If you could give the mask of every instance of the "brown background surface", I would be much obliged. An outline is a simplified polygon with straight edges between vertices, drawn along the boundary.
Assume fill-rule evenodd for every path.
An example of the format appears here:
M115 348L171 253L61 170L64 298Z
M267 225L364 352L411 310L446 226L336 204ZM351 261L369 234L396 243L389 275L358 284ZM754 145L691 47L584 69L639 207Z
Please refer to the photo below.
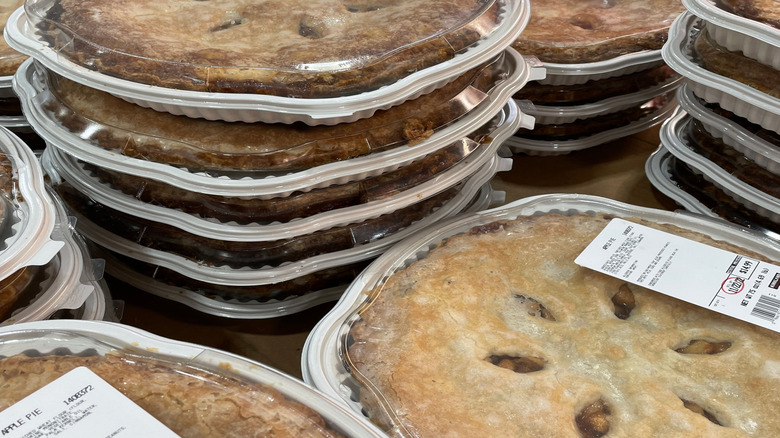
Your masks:
M269 319L243 320L215 317L192 309L184 305L151 295L109 278L108 283L114 299L122 301L124 306L122 322L170 338L204 345L232 352L263 363L299 378L301 374L300 362L302 347L310 330L332 307L334 303L327 303L293 315ZM537 156L515 155L512 171L498 174L492 182L494 189L506 191L506 203L536 194L558 193L576 193L596 195L641 206L671 210L678 208L674 202L653 188L644 171L645 160L659 147L658 126L638 134L593 148L557 156Z

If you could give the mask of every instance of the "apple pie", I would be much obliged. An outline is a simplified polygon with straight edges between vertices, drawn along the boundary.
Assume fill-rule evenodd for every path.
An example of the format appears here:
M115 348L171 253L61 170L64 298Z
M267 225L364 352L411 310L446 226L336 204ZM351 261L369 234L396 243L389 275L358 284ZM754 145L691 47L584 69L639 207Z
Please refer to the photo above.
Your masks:
M253 93L306 98L338 97L377 89L415 72L444 62L473 46L500 25L502 4L493 0L248 0L202 1L142 0L120 3L109 0L55 0L37 9L27 8L47 42L62 55L78 64L105 74L144 84L197 91Z
M767 437L780 435L780 421L774 409L780 401L779 334L663 295L573 263L575 259L614 216L598 213L547 213L483 224L445 240L405 268L389 273L354 317L343 347L347 368L359 383L359 400L370 418L397 435L421 437L477 437L490 436L591 438L604 437ZM765 257L694 231L637 218L625 219L765 261Z
M780 71L747 57L743 56L741 52L732 52L717 44L709 35L706 28L703 28L694 41L694 60L707 70L722 76L733 79L771 96L780 99Z
M12 76L18 68L27 58L27 57L13 49L7 44L4 38L0 38L0 76ZM8 19L13 12L24 4L24 0L0 0L0 33L3 30ZM20 112L16 114L21 114L21 110Z
M679 0L661 0L650 2L643 0L533 0L529 24L512 46L522 54L535 56L544 62L568 64L597 62L636 52L660 49L667 39L669 27L674 19L685 10Z
M776 0L717 0L718 4L725 9L737 15L753 20L761 22L780 29L780 10Z
M452 124L486 99L488 92L507 75L502 56L464 74L440 89L387 110L379 111L369 118L330 126L309 126L302 124L274 124L213 121L173 115L138 106L103 92L52 74L47 80L51 93L42 105L51 120L96 146L121 153L126 156L199 170L245 170L274 172L299 170L399 147L416 145L443 128ZM211 2L193 2L206 5Z
M203 438L210 437L334 437L342 435L332 429L320 415L312 409L289 399L272 387L243 381L225 374L217 374L191 366L118 352L104 356L94 355L63 355L45 354L37 356L21 354L0 359L0 388L0 411L6 408L76 367L87 367L181 437Z

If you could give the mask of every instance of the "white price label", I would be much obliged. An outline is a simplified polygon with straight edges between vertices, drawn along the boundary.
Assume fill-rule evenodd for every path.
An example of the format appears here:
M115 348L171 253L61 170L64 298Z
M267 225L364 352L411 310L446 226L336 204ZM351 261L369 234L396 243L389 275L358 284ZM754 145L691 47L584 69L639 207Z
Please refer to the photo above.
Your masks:
M682 300L703 307L776 331L780 331L777 321L780 316L780 267L772 264L717 248L645 226L620 219L613 219L575 260L577 264Z
M73 438L94 437L99 438L122 437L145 437L174 438L178 436L140 407L89 369L84 367L79 367L69 372L23 399L0 413L0 437L15 438L31 438L46 437Z

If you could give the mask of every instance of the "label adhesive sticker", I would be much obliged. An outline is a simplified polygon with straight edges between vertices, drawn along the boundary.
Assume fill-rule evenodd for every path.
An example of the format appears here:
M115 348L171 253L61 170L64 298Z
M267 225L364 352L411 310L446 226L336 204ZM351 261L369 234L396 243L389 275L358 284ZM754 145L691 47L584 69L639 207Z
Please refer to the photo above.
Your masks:
M577 264L678 299L776 331L780 331L777 321L780 315L780 270L778 266L618 218L612 220L575 260Z
M85 367L79 367L69 372L23 399L0 413L0 437L15 438L28 438L47 437L70 438L96 437L101 438L124 437L144 437L175 438L179 436L93 372Z

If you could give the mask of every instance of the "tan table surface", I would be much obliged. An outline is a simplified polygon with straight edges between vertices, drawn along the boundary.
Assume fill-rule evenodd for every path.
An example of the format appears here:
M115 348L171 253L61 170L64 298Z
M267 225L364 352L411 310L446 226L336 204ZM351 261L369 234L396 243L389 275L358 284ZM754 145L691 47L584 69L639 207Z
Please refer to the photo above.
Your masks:
M113 279L109 279L109 286L115 299L124 301L123 323L141 328L165 337L196 343L240 354L300 378L300 360L302 348L309 331L330 309L334 303L327 303L294 315L269 319L251 320L239 320L216 317L191 309L187 306L135 290ZM596 147L559 156L535 156L515 155L513 170L496 175L492 187L506 192L506 202L533 195L549 193L576 193L597 195L641 206L672 210L677 208L674 202L653 188L645 174L644 165L649 156L659 145L658 126L630 137Z

